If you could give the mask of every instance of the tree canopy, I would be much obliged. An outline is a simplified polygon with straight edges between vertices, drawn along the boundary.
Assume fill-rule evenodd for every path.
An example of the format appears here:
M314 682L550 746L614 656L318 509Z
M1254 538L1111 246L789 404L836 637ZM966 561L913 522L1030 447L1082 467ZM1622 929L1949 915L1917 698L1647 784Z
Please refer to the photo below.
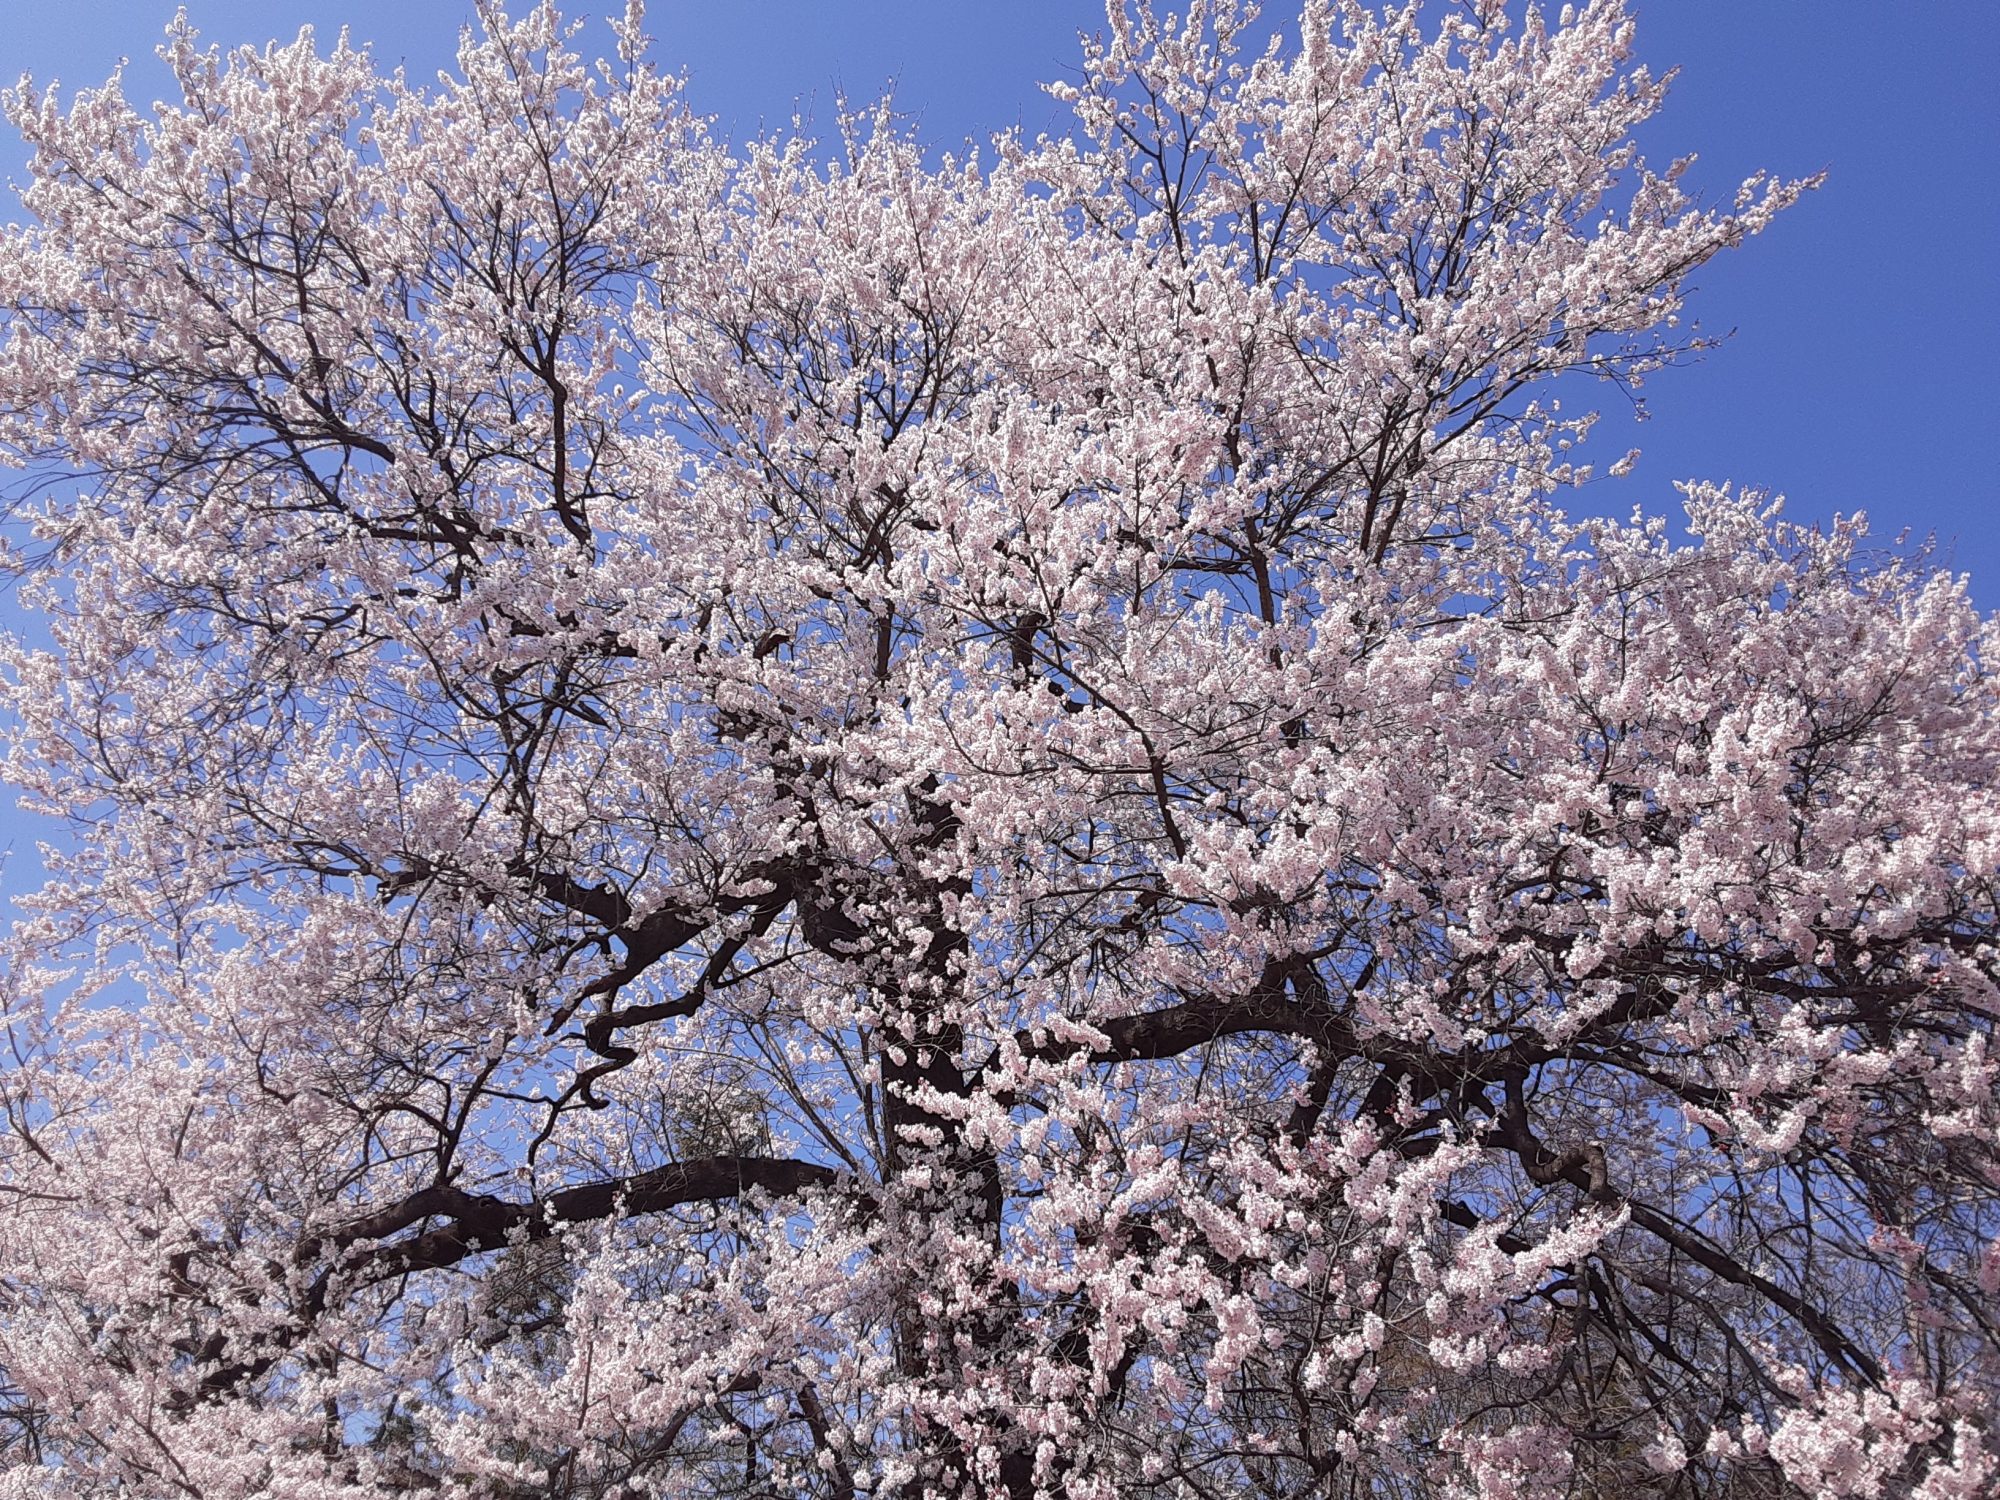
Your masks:
M0 234L0 454L20 467L9 564L38 622L0 651L10 779L70 830L7 940L0 1131L0 1497L1001 1497L1005 1500L1889 1496L1974 1500L2000 1485L2000 1119L1996 633L1955 580L1721 486L1686 489L1688 530L1570 516L1595 378L1627 391L1696 345L1680 316L1686 278L1812 185L1756 177L1725 206L1699 203L1632 143L1663 97L1620 0L1540 10L1316 1L1267 49L1235 0L1193 0L1178 18L1115 0L1071 85L1072 133L931 159L882 111L845 118L835 142L714 140L627 12L600 63L553 9L483 13L450 74L419 85L340 42L209 52L181 21L164 45L183 99L141 114L113 82L68 104L24 84L5 107L35 151L24 226Z

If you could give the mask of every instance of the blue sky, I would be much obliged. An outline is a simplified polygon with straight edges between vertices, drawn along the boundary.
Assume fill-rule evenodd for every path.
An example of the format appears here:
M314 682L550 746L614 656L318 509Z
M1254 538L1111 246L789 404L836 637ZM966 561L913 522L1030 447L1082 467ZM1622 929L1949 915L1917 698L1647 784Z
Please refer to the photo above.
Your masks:
M1866 509L1880 538L1936 535L1946 564L1972 574L1975 599L2000 608L2000 489L1988 451L2000 435L2000 396L1986 366L2000 344L2000 193L1992 158L2000 135L2000 4L1884 4L1847 0L1638 0L1640 57L1655 68L1680 67L1673 98L1646 141L1655 160L1698 151L1697 185L1719 197L1760 166L1793 176L1829 168L1829 183L1762 238L1699 273L1693 311L1706 332L1735 334L1697 367L1663 373L1647 388L1652 420L1635 430L1623 410L1608 410L1597 445L1605 462L1637 443L1645 455L1631 480L1593 487L1587 502L1611 510L1675 508L1674 479L1731 480L1786 493L1795 518ZM898 105L930 143L947 147L1004 126L1059 129L1064 116L1035 86L1075 68L1077 31L1102 25L1093 0L1016 0L985 5L935 0L654 0L648 16L666 64L688 69L692 101L733 138L787 122L799 106L825 122L839 93L866 100L893 84ZM123 55L134 59L127 92L144 100L166 91L151 51L174 6L167 0L13 0L0 27L0 78L60 76L66 89L100 82ZM343 21L383 59L424 75L447 63L471 0L189 0L190 16L212 42L262 42L312 22L328 41ZM0 141L0 167L17 174L20 149ZM578 0L572 10L606 12L606 0Z

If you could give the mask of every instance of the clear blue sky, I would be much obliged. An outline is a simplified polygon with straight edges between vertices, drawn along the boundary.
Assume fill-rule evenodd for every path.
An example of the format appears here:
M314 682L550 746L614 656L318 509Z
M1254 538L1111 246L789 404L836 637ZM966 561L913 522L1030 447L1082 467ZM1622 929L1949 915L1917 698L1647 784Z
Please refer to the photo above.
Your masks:
M1698 151L1697 183L1719 197L1756 167L1796 176L1828 167L1830 183L1759 240L1701 272L1693 312L1709 333L1738 332L1699 367L1663 373L1648 388L1653 420L1635 431L1610 410L1597 445L1605 462L1636 442L1646 453L1632 480L1595 487L1589 499L1612 510L1674 508L1673 479L1727 479L1784 492L1799 519L1864 508L1881 537L1936 534L1948 564L1972 574L1976 599L2000 608L2000 489L1989 454L2000 437L2000 391L1986 367L2000 345L2000 87L2000 6L1989 0L1890 6L1869 0L1639 0L1639 55L1653 67L1682 69L1670 106L1648 135L1655 159ZM1058 129L1063 115L1035 86L1075 68L1077 31L1102 24L1093 0L1015 0L985 5L935 0L655 0L648 17L665 63L690 71L692 101L733 138L787 122L798 106L826 121L837 94L870 99L888 86L930 143L948 146L1008 125ZM141 100L166 91L152 52L172 0L12 0L0 25L0 78L60 76L66 89L101 81L122 55L134 59L127 92ZM189 0L190 16L212 42L262 42L314 23L328 41L343 22L383 60L425 75L446 64L471 0ZM574 0L573 12L622 10L622 0ZM17 173L20 148L0 142L0 166Z

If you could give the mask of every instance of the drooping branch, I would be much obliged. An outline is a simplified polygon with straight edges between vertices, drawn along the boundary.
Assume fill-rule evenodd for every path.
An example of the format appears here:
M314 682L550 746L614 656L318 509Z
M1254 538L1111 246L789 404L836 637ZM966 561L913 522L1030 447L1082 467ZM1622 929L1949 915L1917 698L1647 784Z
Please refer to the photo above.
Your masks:
M1194 995L1177 1005L1095 1022L1103 1043L1021 1031L1014 1039L1022 1058L1054 1062L1085 1052L1094 1064L1167 1060L1226 1037L1251 1034L1290 1036L1313 1044L1325 1059L1362 1058L1435 1093L1462 1090L1547 1055L1532 1038L1504 1047L1452 1054L1383 1034L1362 1034L1344 1011L1333 1004L1325 984L1308 963L1271 960L1254 987L1239 995Z
M347 1223L324 1241L324 1248L345 1253L346 1268L371 1277L452 1266L474 1254L501 1247L514 1236L542 1240L567 1225L658 1212L688 1204L732 1199L754 1190L778 1197L794 1197L810 1189L833 1189L852 1184L850 1175L816 1163L784 1158L727 1155L668 1165L626 1177L581 1184L537 1199L515 1200L469 1193L445 1183L422 1189L397 1203ZM405 1240L390 1238L433 1219L446 1221ZM321 1242L307 1242L299 1258L311 1261L321 1252Z
M329 1235L308 1236L294 1251L293 1265L304 1269L330 1255L333 1262L313 1278L296 1316L263 1334L248 1357L230 1359L231 1337L218 1331L199 1341L181 1341L180 1350L209 1367L193 1388L176 1392L165 1404L177 1413L226 1395L270 1370L285 1351L294 1348L332 1303L335 1275L375 1282L419 1271L452 1267L474 1255L506 1246L512 1240L544 1241L565 1226L664 1211L692 1203L726 1201L756 1190L785 1199L816 1189L835 1189L853 1184L852 1176L820 1164L784 1158L730 1155L672 1164L625 1177L580 1184L536 1199L515 1200L470 1193L449 1184L436 1184L346 1223ZM401 1241L391 1237L435 1219L446 1221Z
M1623 1205L1635 1223L1720 1279L1758 1294L1796 1322L1831 1361L1852 1371L1871 1385L1881 1385L1883 1367L1811 1301L1748 1267L1706 1237L1643 1202L1624 1195L1608 1182L1605 1151L1596 1141L1557 1153L1532 1133L1519 1074L1510 1074L1505 1081L1506 1103L1491 1138L1514 1153L1531 1180L1544 1186L1567 1182L1597 1203Z

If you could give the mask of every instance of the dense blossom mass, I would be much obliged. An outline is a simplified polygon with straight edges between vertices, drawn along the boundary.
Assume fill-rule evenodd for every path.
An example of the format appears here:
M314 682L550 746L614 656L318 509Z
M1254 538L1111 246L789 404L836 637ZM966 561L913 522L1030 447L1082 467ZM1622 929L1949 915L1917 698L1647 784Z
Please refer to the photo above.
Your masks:
M716 142L626 15L599 64L551 9L485 19L434 83L386 75L344 40L218 53L169 31L180 103L135 111L115 81L64 104L24 83L6 109L35 152L23 226L0 234L0 452L18 466L11 564L38 619L3 652L10 777L70 828L7 942L0 1132L0 1497L379 1497L1258 1497L1980 1497L2000 1486L2000 1056L1995 1056L2000 632L1950 579L1721 487L1687 489L1688 530L1567 518L1594 375L1625 390L1690 348L1684 279L1809 186L1761 178L1708 207L1634 151L1664 83L1634 63L1622 0L1544 14L1492 1L1381 12L1318 0L1278 39L1226 0L1175 18L1114 2L1073 83L1070 134L929 158L882 112L845 119L834 141Z

